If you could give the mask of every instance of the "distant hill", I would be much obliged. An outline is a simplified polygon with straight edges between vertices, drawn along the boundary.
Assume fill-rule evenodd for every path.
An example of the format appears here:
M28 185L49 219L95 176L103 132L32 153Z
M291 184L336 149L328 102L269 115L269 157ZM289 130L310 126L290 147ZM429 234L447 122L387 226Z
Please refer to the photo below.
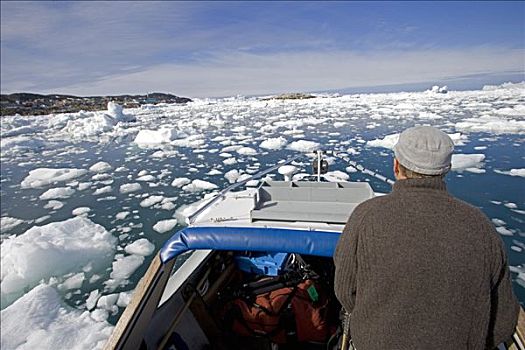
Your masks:
M60 113L77 112L83 110L87 111L102 110L106 109L109 101L117 103L127 108L134 108L146 104L171 103L183 103L192 102L191 99L164 93L152 93L145 95L96 96L82 97L70 95L64 95L56 94L44 95L29 93L0 94L0 116L17 114L24 115L40 115L54 113Z

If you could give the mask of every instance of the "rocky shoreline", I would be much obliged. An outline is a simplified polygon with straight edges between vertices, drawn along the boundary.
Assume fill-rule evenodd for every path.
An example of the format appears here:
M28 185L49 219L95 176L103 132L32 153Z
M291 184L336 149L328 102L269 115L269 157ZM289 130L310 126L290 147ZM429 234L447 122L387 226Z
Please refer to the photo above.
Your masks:
M96 96L84 97L54 94L50 95L44 95L28 93L0 94L0 115L42 115L56 113L74 113L82 110L87 111L104 110L110 101L119 104L126 108L135 108L145 104L172 103L183 103L192 102L191 99L164 93L152 93L145 95Z

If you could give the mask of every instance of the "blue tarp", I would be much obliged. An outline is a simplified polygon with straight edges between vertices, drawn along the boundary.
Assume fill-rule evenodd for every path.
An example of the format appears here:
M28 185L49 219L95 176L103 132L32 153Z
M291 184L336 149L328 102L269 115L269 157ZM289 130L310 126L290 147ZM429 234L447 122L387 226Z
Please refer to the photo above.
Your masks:
M165 263L186 251L201 249L247 251L278 252L296 253L310 255L332 257L340 232L318 231L256 227L187 227L174 234L164 245L160 251L161 261Z

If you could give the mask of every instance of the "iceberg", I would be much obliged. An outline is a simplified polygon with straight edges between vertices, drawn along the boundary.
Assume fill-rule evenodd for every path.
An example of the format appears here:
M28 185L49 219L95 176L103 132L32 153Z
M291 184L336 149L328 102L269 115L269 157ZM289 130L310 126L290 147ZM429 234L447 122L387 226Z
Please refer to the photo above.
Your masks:
M41 188L49 185L72 180L81 176L87 173L87 170L83 169L69 168L38 168L33 170L29 171L29 175L21 182L21 188Z
M59 349L102 349L114 328L107 321L95 322L88 311L81 311L63 303L59 294L53 287L41 283L0 313L2 327L0 348L5 349L15 349L19 348L28 349L54 350Z
M56 276L80 272L84 266L91 263L93 267L93 272L105 269L113 257L116 241L112 235L101 226L84 217L76 217L64 221L51 223L41 226L34 226L21 235L14 237L9 237L2 242L0 251L1 257L1 304L3 308L22 295L29 288L35 287L41 280Z

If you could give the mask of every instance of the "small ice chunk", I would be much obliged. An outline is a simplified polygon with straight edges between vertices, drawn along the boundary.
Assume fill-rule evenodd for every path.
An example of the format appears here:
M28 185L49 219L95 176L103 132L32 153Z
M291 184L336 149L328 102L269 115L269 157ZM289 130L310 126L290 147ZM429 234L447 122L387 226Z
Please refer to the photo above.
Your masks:
M121 185L119 189L120 193L125 194L138 191L142 189L141 185L138 183L127 183L129 184L125 184Z
M164 197L160 195L152 195L148 197L140 202L140 206L143 207L150 207L160 202L164 199Z
M143 256L135 255L130 255L123 257L121 256L116 258L116 259L112 264L112 271L110 274L110 280L106 281L105 283L108 290L112 290L125 282L143 263L145 258Z
M67 279L62 283L57 286L59 290L63 290L62 291L66 290L77 289L81 288L82 284L85 279L85 275L83 271L72 276Z
M460 171L464 170L468 168L480 168L484 165L482 163L485 159L485 154L452 154L452 164L451 171Z
M98 289L96 290L91 291L86 301L86 308L87 310L91 310L94 309L100 296L99 290Z
M124 308L128 306L131 300L133 294L133 290L130 291L122 292L119 293L119 296L117 302L117 306Z
M136 181L147 182L155 181L157 179L152 175L144 175L137 178Z
M107 320L109 316L109 312L107 310L96 308L98 309L96 309L92 311L90 316L94 321L98 322L102 322Z
M92 183L93 182L83 182L79 183L77 188L79 191L83 191L91 187Z
M117 213L115 217L118 220L123 220L131 213L128 211L123 211L118 213Z
M247 155L252 156L257 154L257 152L255 149L248 147L242 147L235 151L239 154L243 155Z
M95 195L95 196L111 192L112 191L112 187L110 186L107 186L100 188L94 191L93 195Z
M505 227L501 226L497 227L496 226L496 231L502 235L508 236L512 236L513 234L513 232Z
M113 313L117 310L118 311L117 307L115 305L118 299L119 294L117 293L113 293L115 294L104 295L99 298L97 302L97 308L103 309Z
M161 209L166 210L172 210L176 208L176 205L171 202L166 202L161 204Z
M312 141L304 140L299 140L291 143L286 147L291 150L307 153L310 153L320 149L320 144L316 142Z
M158 130L140 130L135 138L134 142L139 145L145 145L143 146L160 144L164 143L168 143L176 138L177 134L175 129L163 128Z
M401 134L393 134L385 136L383 139L377 139L369 141L366 142L366 145L370 147L381 147L385 148L392 149L398 141L399 139L399 135Z
M41 188L55 183L62 182L66 182L83 175L88 172L84 169L66 168L39 168L30 171L28 176L21 182L21 188Z
M49 215L45 215L36 219L35 220L34 222L37 224L39 224L47 220L52 216Z
M515 176L525 177L525 168L520 168L522 169L511 169L508 175Z
M91 208L87 207L77 207L79 208L75 208L72 212L73 215L77 216L81 216L86 214L90 212L91 210Z
M265 140L258 146L261 148L272 150L279 150L283 148L287 145L287 141L284 137L280 136L276 138L270 138L266 140Z
M236 182L240 175L239 171L236 168L225 173L224 176L229 182L230 183L232 184Z
M50 200L44 207L46 209L57 210L63 207L64 205L62 202L54 200Z
M48 190L38 197L42 200L59 199L63 199L68 198L75 193L75 189L73 189L69 187L56 187L58 188L53 188Z
M494 224L494 225L498 226L502 226L506 225L506 222L500 219L496 218L492 218L491 220Z
M89 171L97 173L105 173L111 170L112 168L110 164L106 162L101 161L92 165L89 169Z
M12 217L6 217L1 217L0 220L0 230L2 234L8 231L9 231L23 223L24 223L24 220Z
M210 190L218 188L218 186L210 182L205 181L197 179L193 180L191 184L184 185L182 189L187 192L197 192L206 190Z
M145 238L141 238L126 246L125 248L125 252L129 254L141 255L142 256L147 256L151 255L154 251L155 250L155 246L150 241Z
M177 225L178 221L177 219L169 219L165 220L162 220L156 223L153 227L154 230L159 233L163 233L167 232L171 230Z
M185 177L180 177L182 178L175 178L171 184L171 186L180 188L181 187L190 183L191 183L191 181L190 179Z
M223 159L223 163L226 165L233 165L237 163L237 159L233 157L229 158L228 158L224 160Z
M211 176L217 175L221 175L222 173L222 172L216 169L212 169L212 170L205 174Z

